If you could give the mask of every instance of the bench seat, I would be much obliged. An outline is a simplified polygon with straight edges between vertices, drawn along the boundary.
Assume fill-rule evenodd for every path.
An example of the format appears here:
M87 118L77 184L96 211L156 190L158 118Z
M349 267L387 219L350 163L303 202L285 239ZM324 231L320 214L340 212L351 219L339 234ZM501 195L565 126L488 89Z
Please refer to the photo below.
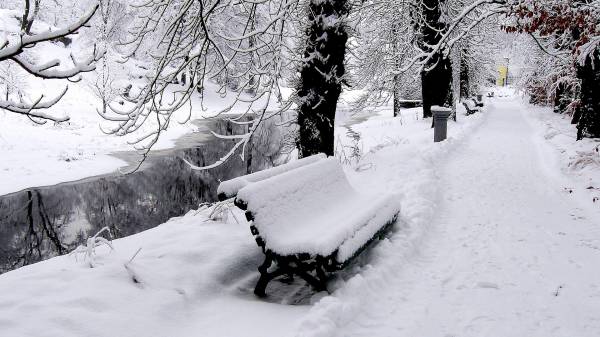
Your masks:
M318 256L331 257L333 262L337 264L342 264L351 258L357 250L376 234L387 221L395 217L398 212L394 199L390 196L383 196L375 197L353 194L340 197L335 203L323 203L319 205L312 205L298 212L288 213L289 219L280 221L279 226L262 226L260 212L251 212L257 233L264 242L265 249L281 256L288 256L306 254L314 257Z

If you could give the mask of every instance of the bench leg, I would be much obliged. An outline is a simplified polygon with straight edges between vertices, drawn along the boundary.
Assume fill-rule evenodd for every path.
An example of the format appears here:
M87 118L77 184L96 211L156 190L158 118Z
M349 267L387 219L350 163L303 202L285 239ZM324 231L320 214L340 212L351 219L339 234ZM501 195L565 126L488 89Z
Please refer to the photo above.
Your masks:
M266 297L266 288L269 282L280 276L286 275L291 276L295 274L305 281L317 291L327 291L326 284L326 275L319 265L316 266L316 277L311 274L308 266L299 261L290 261L291 265L285 261L278 261L277 269L271 272L268 271L274 261L271 254L267 254L263 263L258 269L260 273L260 277L255 287L254 292L257 297Z
M266 288L269 282L275 278L283 275L286 274L286 271L282 269L279 269L275 271L270 273L268 272L261 272L261 275L255 287L254 294L259 297L266 297Z
M264 262L258 268L260 273L260 277L255 287L254 292L256 296L261 297L266 297L266 288L269 282L275 278L283 275L290 272L285 270L285 268L279 268L272 272L268 271L273 262L272 254L266 253Z
M317 265L316 270L317 277L320 282L321 283L323 284L325 289L323 290L327 290L325 284L326 286L327 276L323 269L320 265Z
M296 274L314 288L317 292L323 291L327 291L327 289L325 283L313 276L309 273L303 270L296 270L295 273Z
M317 291L327 291L326 284L326 278L319 264L315 262L315 269L317 277L313 276L310 272L311 268L304 263L296 260L294 261L295 267L291 268L295 274L304 280L310 285Z

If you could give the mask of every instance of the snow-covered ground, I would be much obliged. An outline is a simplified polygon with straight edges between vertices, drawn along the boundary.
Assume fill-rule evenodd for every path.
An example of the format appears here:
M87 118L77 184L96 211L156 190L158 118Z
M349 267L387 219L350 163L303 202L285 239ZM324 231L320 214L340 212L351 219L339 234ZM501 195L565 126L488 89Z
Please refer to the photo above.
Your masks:
M573 179L564 181L564 190L582 199L585 204L593 203L600 208L600 140L587 138L576 141L576 125L571 124L571 116L552 113L549 108L539 107L530 107L530 113L526 115L535 127L536 139L551 146L554 150L547 157L547 166L554 170L557 166L562 174L558 177L568 176Z
M112 242L115 250L99 247L94 261L65 255L0 275L0 327L9 336L351 336L597 336L600 332L600 247L600 211L597 203L563 189L583 179L561 172L566 156L557 151L551 137L544 137L548 126L540 121L544 112L530 108L515 97L501 97L488 102L484 113L467 117L459 115L458 123L450 123L448 141L434 144L429 120L416 119L417 111L405 111L402 119L392 117L389 109L379 109L376 116L349 129L338 127L338 156L345 164L345 173L355 189L370 193L383 191L397 193L402 207L401 216L391 236L363 255L363 261L340 275L330 285L333 294L312 294L301 281L288 285L276 281L271 283L268 300L258 300L252 293L262 257L239 210L217 221L207 220L210 209L196 210L148 231ZM571 151L573 145L561 141L563 148Z
M115 249L111 254L106 248L99 248L93 269L80 255L78 262L74 256L62 256L0 275L0 324L10 336L189 336L201 334L205 336L292 336L303 327L310 330L311 323L304 323L303 319L312 310L321 311L331 299L325 299L315 306L311 304L324 295L318 294L311 300L306 287L302 282L289 287L274 281L275 288L268 290L272 297L266 301L256 299L251 292L258 277L257 267L261 262L262 254L254 241L242 214L228 217L227 221L207 221L207 211L190 213L151 230L113 242ZM482 120L481 115L461 119L450 127L451 139L446 143L432 144L431 120L417 120L408 111L402 124L388 109L380 111L378 116L353 128L362 135L358 141L346 137L346 128L338 128L340 142L351 146L358 142L363 153L346 166L346 171L353 186L366 192L376 192L383 189L392 192L402 192L403 218L411 219L411 225L401 225L391 240L383 242L371 252L374 264L385 263L385 256L392 250L401 249L419 229L412 227L425 224L433 208L431 181L434 175L433 158L459 143L455 140L463 136ZM359 266L354 271L336 281L332 288L342 291L362 278ZM128 263L140 247L140 252Z

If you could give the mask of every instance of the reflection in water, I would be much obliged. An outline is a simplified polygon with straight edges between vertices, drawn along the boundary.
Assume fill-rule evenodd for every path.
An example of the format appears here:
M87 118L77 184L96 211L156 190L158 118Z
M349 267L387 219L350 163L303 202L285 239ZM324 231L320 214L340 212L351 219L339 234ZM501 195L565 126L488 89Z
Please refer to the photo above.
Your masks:
M193 171L179 158L183 156L196 165L212 164L231 148L233 141L216 139L204 142L198 147L175 151L159 158L153 158L148 168L129 175L118 175L82 182L29 190L0 197L0 273L66 253L107 225L115 238L127 236L156 226L172 217L183 215L189 210L197 208L199 203L215 201L217 187L220 181L272 166L281 155L280 140L273 125L256 136L244 162L238 157L214 169L206 171ZM241 133L241 127L225 122L213 122L212 129L221 134Z

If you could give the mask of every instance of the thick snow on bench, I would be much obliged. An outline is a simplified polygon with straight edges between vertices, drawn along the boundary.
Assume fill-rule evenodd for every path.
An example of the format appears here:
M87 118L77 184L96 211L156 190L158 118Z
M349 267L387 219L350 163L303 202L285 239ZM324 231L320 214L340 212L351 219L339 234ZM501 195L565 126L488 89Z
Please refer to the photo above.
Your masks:
M257 182L271 177L315 162L327 157L323 154L319 154L304 158L265 170L256 172L248 175L237 177L227 181L222 182L217 189L217 195L224 195L228 198L235 196L240 189L251 183Z
M473 100L467 100L463 102L463 103L467 105L469 110L479 110L476 104Z
M354 190L347 180L340 164L333 157L316 162L249 185L239 190L238 197L246 203L254 218L254 223L264 241L268 250L280 255L289 255L301 253L328 256L339 248L336 260L340 263L344 262L373 237L375 233L398 214L400 207L398 202L391 195L363 195Z

